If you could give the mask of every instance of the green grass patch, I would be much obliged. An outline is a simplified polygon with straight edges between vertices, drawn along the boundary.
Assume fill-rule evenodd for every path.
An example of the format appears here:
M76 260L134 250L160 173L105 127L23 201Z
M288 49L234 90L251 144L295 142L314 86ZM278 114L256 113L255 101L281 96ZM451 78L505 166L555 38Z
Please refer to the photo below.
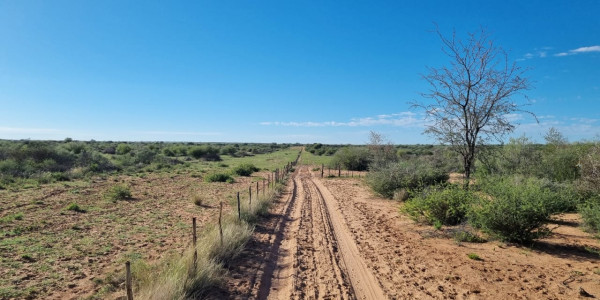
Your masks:
M225 182L232 183L235 181L234 180L229 174L223 173L213 173L204 177L204 181L207 182L211 183L214 182Z

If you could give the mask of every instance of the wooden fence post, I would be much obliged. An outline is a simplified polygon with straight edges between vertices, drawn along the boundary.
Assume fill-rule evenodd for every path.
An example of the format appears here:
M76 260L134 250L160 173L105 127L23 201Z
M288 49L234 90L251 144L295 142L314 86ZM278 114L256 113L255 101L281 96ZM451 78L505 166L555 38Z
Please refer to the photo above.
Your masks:
M223 246L223 238L222 221L222 215L223 203L221 200L220 204L219 219L219 228L220 238L221 246Z
M322 164L321 171L321 178L323 178L324 174L324 164Z
M259 199L259 183L257 180L256 185L256 200L258 203Z
M250 185L249 188L249 212L251 209L252 193L252 185Z
M197 241L197 232L196 227L197 229L196 222L196 217L194 217L192 219L192 223L193 231L192 233L194 253L193 259L194 273L196 272L197 264L197 247L196 249Z
M265 179L262 180L262 184L263 190L262 188L263 194L263 198L265 195Z
M126 264L126 281L127 299L129 300L133 300L132 282L131 269L130 265L130 261L127 261Z
M240 195L238 191L237 193L237 198L238 214L238 219L241 220L241 210Z

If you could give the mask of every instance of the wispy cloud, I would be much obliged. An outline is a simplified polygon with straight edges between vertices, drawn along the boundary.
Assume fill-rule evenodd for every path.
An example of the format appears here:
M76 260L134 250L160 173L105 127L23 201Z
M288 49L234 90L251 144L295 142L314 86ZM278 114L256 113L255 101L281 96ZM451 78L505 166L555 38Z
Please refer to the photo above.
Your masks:
M554 54L554 56L559 57L561 57L586 53L600 52L600 46L598 45L594 46L582 47L570 50L566 52L562 52Z
M535 48L533 52L531 52L524 54L522 58L517 60L519 60L521 61L535 58L544 58L548 56L548 50L553 49L549 47L543 47L539 49Z
M424 118L412 112L401 112L399 113L378 115L374 117L370 117L354 118L347 121L340 122L336 121L329 121L315 122L311 121L297 122L287 122L273 121L261 122L260 125L269 126L305 127L361 127L383 125L402 127L416 127L424 125Z

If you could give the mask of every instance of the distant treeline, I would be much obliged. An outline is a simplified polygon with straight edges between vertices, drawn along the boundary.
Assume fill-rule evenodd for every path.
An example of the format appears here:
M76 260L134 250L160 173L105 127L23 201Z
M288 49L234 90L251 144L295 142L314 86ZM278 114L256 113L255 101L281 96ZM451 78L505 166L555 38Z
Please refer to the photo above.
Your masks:
M0 188L22 179L31 179L41 183L45 183L68 180L94 174L121 172L134 172L140 170L150 171L163 169L192 160L219 161L222 155L240 157L268 153L289 147L289 144L231 143L184 143L150 142L76 141L68 138L62 141L0 140Z

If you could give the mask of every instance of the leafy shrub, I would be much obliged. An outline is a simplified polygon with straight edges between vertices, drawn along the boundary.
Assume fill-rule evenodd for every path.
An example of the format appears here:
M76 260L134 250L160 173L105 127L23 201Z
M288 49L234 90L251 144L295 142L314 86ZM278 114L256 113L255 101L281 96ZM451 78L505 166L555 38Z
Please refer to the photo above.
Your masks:
M579 166L580 167L581 177L577 183L577 189L583 194L590 196L600 194L600 143L595 143L582 157Z
M471 211L469 215L470 222L475 226L506 241L524 243L547 235L549 231L545 226L553 210L553 202L556 195L549 189L542 187L537 180L520 177L493 177L482 180L480 186L483 192L491 197L491 199L481 198Z
M130 153L132 150L131 146L127 145L128 144L120 143L116 148L116 154L122 155Z
M597 233L600 233L600 196L597 196L588 200L587 203L580 205L579 210L584 222L585 227L590 231Z
M214 173L206 176L205 179L206 182L225 182L232 183L235 181L234 180L229 174L221 173Z
M193 158L198 159L202 159L208 161L217 161L221 160L220 156L219 155L219 149L211 146L209 145L202 145L204 146L195 147L188 151L188 154L192 156Z
M236 174L240 176L249 176L253 173L259 171L259 169L255 166L253 164L245 163L234 168L233 172Z
M118 185L116 185L111 188L107 194L108 198L114 201L131 199L132 196L130 188L126 185L122 184Z
M345 147L338 150L333 157L331 164L333 166L342 166L345 170L362 171L367 170L370 162L368 148L350 147Z
M466 255L469 257L467 258L474 260L480 261L482 260L480 256L478 254L474 253L470 253Z
M395 191L401 189L412 190L447 181L448 174L433 168L424 161L418 160L408 160L388 164L384 167L379 168L370 172L367 177L367 182L374 191L384 197L388 198L392 198Z
M85 211L85 210L81 208L78 204L74 203L70 203L66 208L67 210L72 211L78 212L80 213L84 213Z
M461 230L454 232L453 237L456 242L479 243L485 243L486 239L483 238L478 235L467 230Z
M402 209L402 211L409 215L413 220L430 224L434 224L438 222L445 225L455 225L465 221L471 204L474 202L476 197L474 193L455 185L451 185L445 188L430 188L425 190L406 202Z

